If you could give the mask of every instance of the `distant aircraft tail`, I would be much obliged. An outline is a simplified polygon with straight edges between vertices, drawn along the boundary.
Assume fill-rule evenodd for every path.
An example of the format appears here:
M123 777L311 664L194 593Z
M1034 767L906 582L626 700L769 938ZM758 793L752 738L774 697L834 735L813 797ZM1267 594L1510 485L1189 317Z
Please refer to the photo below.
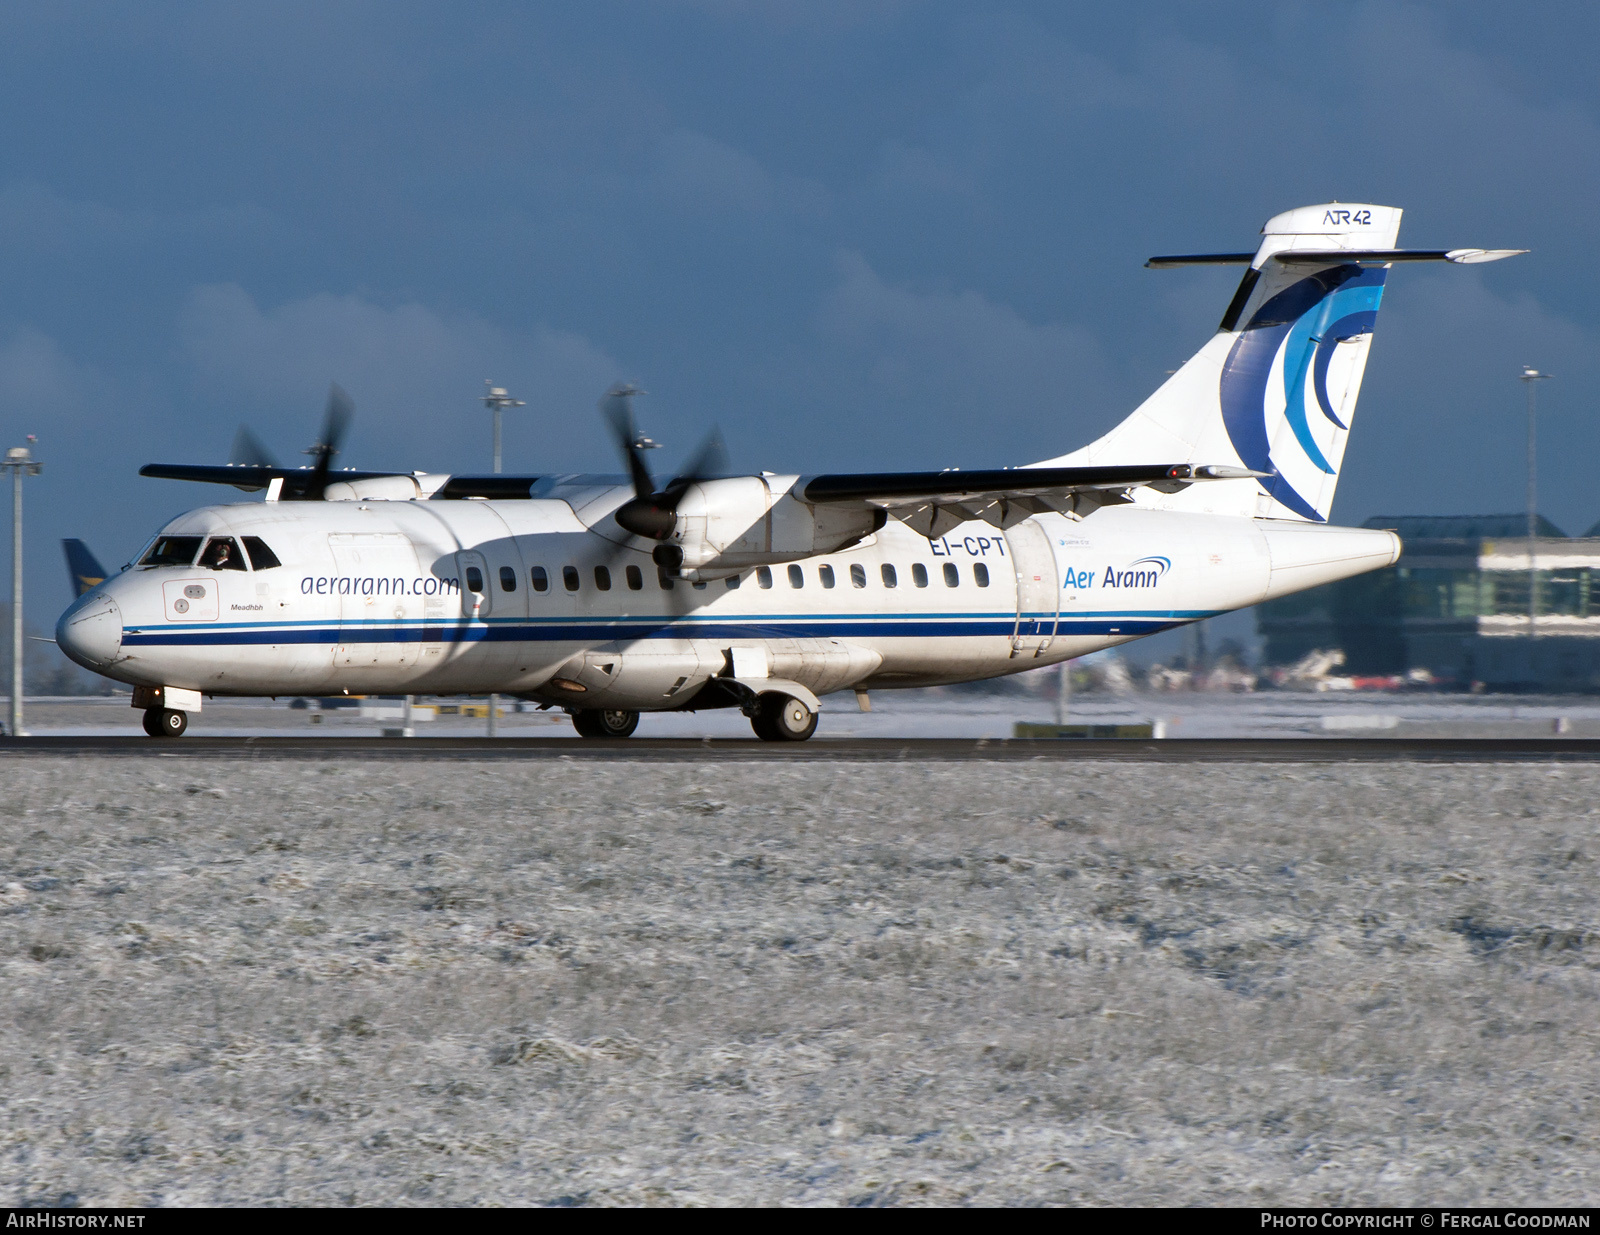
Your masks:
M1238 466L1263 474L1260 478L1208 482L1168 496L1142 489L1133 500L1166 508L1325 522L1334 497L1389 266L1397 261L1440 260L1468 263L1495 260L1521 250L1396 250L1402 210L1390 207L1331 203L1292 209L1266 222L1257 252L1156 257L1146 265L1242 264L1248 267L1214 337L1122 423L1086 448L1034 466L1110 465L1154 462Z
M69 574L69 578L75 597L81 596L106 578L106 572L83 541L79 539L64 539L63 543Z

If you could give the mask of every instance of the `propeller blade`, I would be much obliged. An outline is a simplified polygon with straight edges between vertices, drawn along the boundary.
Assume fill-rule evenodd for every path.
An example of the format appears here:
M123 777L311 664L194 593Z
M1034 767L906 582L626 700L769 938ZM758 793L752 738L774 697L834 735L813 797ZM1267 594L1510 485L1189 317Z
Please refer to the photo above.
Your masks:
M246 425L240 424L233 442L229 462L235 465L274 468L278 467L276 460L267 448Z
M654 482L643 458L643 450L655 445L640 436L632 410L632 398L645 392L628 383L617 383L599 401L599 408L610 424L627 463L635 494L635 500L646 500L654 493Z
M719 430L714 427L702 442L697 452L685 466L682 472L667 485L663 495L671 495L673 508L689 486L701 480L708 479L725 474L728 464L727 450Z
M727 466L726 449L719 431L713 428L681 473L673 478L662 490L627 502L615 512L614 519L623 528L642 537L663 541L669 538L676 526L676 511L688 488L698 482L722 474Z
M323 431L318 446L332 455L337 454L347 433L354 414L354 404L350 395L335 382L330 384L330 391L325 413Z
M354 402L345 390L335 382L331 384L322 433L318 442L307 451L315 460L311 475L306 481L305 496L309 501L322 499L326 487L333 457L338 454L354 413Z

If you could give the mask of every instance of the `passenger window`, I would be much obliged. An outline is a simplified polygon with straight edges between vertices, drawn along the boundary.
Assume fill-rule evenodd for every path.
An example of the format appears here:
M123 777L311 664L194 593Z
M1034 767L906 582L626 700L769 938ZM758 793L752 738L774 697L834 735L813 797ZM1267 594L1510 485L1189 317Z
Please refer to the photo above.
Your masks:
M759 587L763 589L769 589L774 585L770 568L766 566L757 567L756 576Z
M640 568L635 565L628 565L625 570L625 576L628 588L635 591L643 590L643 577Z
M886 587L891 589L897 587L897 575L895 567L891 564L883 563L880 571L883 584Z
M741 577L737 575L727 576L726 583L727 590L737 590L741 585Z
M481 595L484 590L482 572L475 566L467 566L466 571L466 586L469 591Z
M246 567L243 557L232 538L216 537L210 540L201 556L199 565L207 569L245 571Z
M861 564L852 564L850 568L851 581L854 587L859 588L865 588L866 584L866 576L864 568Z
M281 562L260 537L248 536L242 538L253 569L257 572L281 566Z
M537 566L530 569L530 580L534 591L542 593L549 589L549 580L546 570L541 566Z
M668 591L672 590L673 586L673 578L666 573L665 569L658 568L658 580L661 590Z
M980 587L988 587L990 582L989 577L989 573L986 565L982 563L975 563L973 571L976 584Z
M912 577L914 584L917 588L926 588L929 584L929 578L925 565L921 563L914 563L912 567Z
M573 566L564 566L562 571L564 587L570 592L576 592L580 585L580 578L578 570Z
M515 592L517 585L517 577L513 568L502 566L499 571L500 584L504 592Z
M959 586L959 574L957 566L953 563L945 562L942 569L944 581L947 587L954 588Z
M610 591L612 584L611 576L608 568L603 565L596 565L594 569L594 578L597 589L601 591Z
M803 588L804 584L804 577L802 568L796 564L791 564L788 568L788 578L791 587L795 589Z
M138 564L148 566L187 566L192 564L200 547L202 538L197 536L159 537L154 545Z
M818 573L820 582L824 589L832 589L835 585L835 576L833 568L827 564L819 566Z

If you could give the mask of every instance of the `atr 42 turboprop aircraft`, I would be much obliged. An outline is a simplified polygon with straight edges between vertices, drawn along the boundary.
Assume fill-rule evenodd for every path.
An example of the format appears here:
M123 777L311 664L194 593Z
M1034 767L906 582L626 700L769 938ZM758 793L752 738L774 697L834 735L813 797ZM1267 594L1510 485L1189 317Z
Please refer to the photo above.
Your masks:
M1399 208L1325 203L1272 217L1255 252L1155 257L1148 266L1237 263L1245 273L1214 337L1120 425L1080 451L1010 470L809 475L721 475L712 449L659 489L645 467L628 387L607 398L631 475L448 475L330 470L350 409L337 387L312 467L279 469L245 431L231 466L147 465L140 474L265 489L265 502L206 506L171 520L129 568L89 588L58 621L57 643L77 664L131 685L149 734L179 736L206 695L505 693L567 710L582 736L624 738L643 712L740 707L763 740L804 740L815 732L821 697L835 691L948 684L1020 672L1394 563L1401 547L1393 533L1327 525L1386 276L1396 262L1489 262L1522 250L1398 250Z

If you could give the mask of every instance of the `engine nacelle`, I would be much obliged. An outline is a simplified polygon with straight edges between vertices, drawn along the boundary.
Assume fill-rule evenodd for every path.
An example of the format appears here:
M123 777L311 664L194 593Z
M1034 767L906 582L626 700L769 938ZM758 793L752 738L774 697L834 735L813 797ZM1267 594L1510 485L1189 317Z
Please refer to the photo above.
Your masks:
M850 547L881 528L887 519L883 511L853 504L837 506L807 503L794 496L799 477L762 475L702 481L690 486L678 504L674 531L657 552L657 560L681 551L681 572L688 578L715 578L754 566L793 561Z
M326 486L323 496L328 501L371 500L394 501L407 501L428 496L438 483L447 478L418 474L371 477L354 481L331 480Z

